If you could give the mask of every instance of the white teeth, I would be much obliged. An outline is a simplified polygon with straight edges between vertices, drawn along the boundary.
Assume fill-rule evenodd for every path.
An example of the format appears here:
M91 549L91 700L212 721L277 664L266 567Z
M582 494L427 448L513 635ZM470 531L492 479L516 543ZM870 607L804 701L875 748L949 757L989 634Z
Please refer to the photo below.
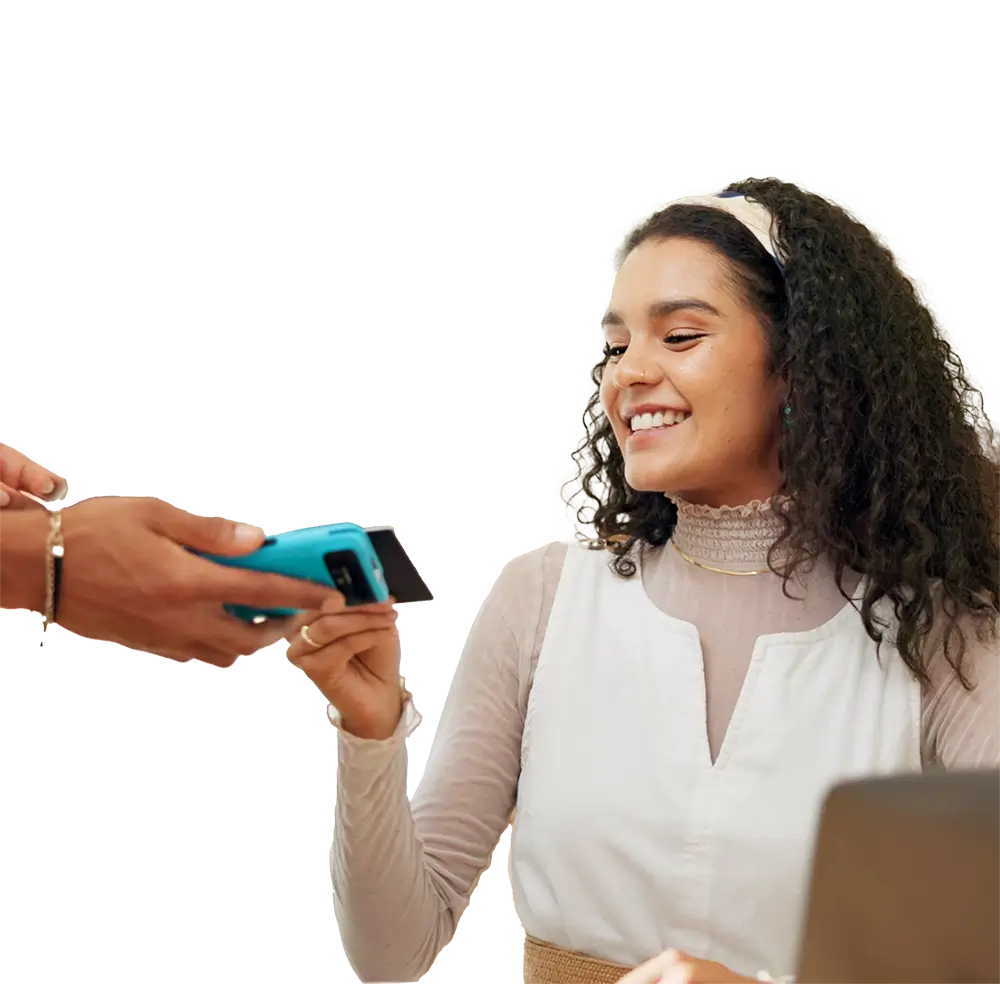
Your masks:
M674 425L683 422L690 415L685 412L668 411L640 414L633 417L631 421L631 428L632 432Z

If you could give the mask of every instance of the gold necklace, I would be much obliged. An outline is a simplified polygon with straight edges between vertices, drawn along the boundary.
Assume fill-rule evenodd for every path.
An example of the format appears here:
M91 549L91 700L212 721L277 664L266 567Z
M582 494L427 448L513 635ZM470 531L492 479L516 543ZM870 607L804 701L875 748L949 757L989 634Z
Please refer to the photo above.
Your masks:
M676 542L671 538L670 542L676 551L685 561L694 566L712 572L732 576L754 576L767 573L771 573L769 569L762 570L740 571L732 571L707 565L686 554L681 548L677 546Z

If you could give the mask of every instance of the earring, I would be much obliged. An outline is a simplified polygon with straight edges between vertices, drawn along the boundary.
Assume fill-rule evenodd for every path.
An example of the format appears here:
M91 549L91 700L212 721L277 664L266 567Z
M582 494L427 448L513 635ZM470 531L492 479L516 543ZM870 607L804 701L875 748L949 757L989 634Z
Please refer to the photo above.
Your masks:
M787 402L782 404L781 412L782 422L785 426L789 426L792 424L793 412L791 407Z

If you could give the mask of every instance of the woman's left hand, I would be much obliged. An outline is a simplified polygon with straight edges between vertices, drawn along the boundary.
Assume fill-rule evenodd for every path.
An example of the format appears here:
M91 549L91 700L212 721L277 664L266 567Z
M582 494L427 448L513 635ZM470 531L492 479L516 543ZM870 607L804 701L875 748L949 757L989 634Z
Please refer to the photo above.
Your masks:
M740 975L730 970L720 963L699 959L676 949L669 949L632 971L620 980L618 984L746 984L758 984L756 979Z

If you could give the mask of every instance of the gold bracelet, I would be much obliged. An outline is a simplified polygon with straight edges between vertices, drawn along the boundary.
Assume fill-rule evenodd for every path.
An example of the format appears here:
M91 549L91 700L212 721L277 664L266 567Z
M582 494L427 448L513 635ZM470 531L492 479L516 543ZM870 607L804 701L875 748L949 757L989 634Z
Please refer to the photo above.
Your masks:
M50 510L49 531L46 548L46 597L43 628L43 635L48 626L56 622L59 583L61 578L61 565L64 552L64 546L62 530L62 513L61 509Z

